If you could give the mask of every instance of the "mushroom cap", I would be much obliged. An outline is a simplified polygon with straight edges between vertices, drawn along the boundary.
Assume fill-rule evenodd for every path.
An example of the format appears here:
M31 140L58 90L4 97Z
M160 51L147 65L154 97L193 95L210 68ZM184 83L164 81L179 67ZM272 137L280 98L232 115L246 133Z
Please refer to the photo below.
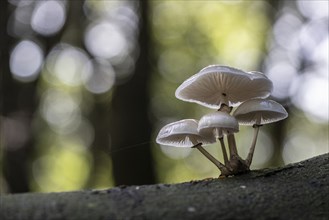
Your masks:
M236 106L242 102L252 98L265 98L269 96L273 87L272 82L262 73L253 71L251 72L246 72L232 67L216 65L211 65L204 68L198 73L185 80L176 90L175 95L178 99L189 102L194 102L210 108L217 109L224 103L229 106Z
M200 120L198 126L198 130L201 135L210 136L210 134L214 135L214 136L219 138L223 136L223 134L238 132L239 130L239 125L237 120L232 116L225 112L222 112L218 111L216 112L210 113L203 116Z
M240 124L245 125L255 125L253 124L261 125L275 122L284 119L288 117L288 113L287 112L282 105L272 100L260 99L250 99L241 104L234 112L233 115L239 122Z
M158 137L157 135L156 142L159 144L177 147L192 147L197 144L202 143L204 145L208 144L215 143L216 141L215 137L211 136L207 137L201 136L197 130L198 125L198 121L193 119L186 119L182 120L165 125L159 132Z

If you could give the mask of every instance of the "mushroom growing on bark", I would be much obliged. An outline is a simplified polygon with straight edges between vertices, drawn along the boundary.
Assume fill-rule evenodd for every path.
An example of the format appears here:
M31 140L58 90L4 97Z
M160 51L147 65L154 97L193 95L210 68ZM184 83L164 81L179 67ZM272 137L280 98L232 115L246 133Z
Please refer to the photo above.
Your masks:
M250 166L253 156L259 130L259 127L265 124L272 123L277 121L282 120L288 117L288 114L282 105L272 100L258 99L251 99L243 103L234 111L233 116L238 120L240 124L245 125L252 125L254 129L254 135L250 150L248 155L246 159L246 165Z
M207 107L217 109L222 112L230 113L232 108L247 100L254 98L265 98L269 96L272 90L273 86L272 82L262 73L254 71L248 72L238 69L226 66L216 65L211 65L204 68L198 73L185 80L177 89L175 93L176 97L184 101L194 102ZM241 170L245 169L244 162L238 155L234 134L235 133L229 133L227 137L230 153L230 161L231 165Z
M215 136L204 136L200 135L197 129L198 125L198 121L193 119L186 119L178 121L168 124L161 129L155 141L159 144L177 147L187 147L196 148L206 157L219 168L223 172L227 174L226 167L202 147L202 145L210 144L216 142Z
M217 65L211 65L204 68L199 72L186 80L178 87L175 93L176 97L184 101L197 103L206 107L219 110L213 113L207 114L200 119L199 124L196 120L190 121L187 130L191 133L172 127L175 123L166 126L161 130L157 139L157 143L168 144L173 144L173 140L180 142L181 145L189 140L188 146L197 148L221 170L221 175L232 175L248 171L251 163L256 143L259 127L263 124L274 122L283 119L287 117L287 112L280 104L270 100L265 100L270 94L273 87L272 83L264 74L254 71L246 72L232 67ZM252 124L255 129L253 142L246 160L243 160L238 154L234 135L239 129L239 123L246 124ZM224 165L218 161L202 148L201 144L205 144L209 140L215 142L217 138L220 142L224 159ZM230 156L228 158L223 138L226 134ZM232 117L231 112L233 107L237 107ZM169 142L163 143L163 134ZM177 136L178 134L183 136Z

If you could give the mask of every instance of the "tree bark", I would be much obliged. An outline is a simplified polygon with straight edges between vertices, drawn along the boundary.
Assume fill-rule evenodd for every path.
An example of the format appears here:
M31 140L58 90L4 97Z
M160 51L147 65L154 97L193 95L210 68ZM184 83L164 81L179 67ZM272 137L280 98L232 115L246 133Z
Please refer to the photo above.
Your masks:
M56 193L34 193L5 195L1 197L1 205L0 216L1 220L18 219L22 220L27 219L39 220L58 219L105 219L109 220L124 219L166 219L170 220L177 219L329 219L329 153L308 160L278 168L257 170L244 174L232 177L188 182L177 184L164 184L137 186L125 186L117 187L107 190L98 190Z

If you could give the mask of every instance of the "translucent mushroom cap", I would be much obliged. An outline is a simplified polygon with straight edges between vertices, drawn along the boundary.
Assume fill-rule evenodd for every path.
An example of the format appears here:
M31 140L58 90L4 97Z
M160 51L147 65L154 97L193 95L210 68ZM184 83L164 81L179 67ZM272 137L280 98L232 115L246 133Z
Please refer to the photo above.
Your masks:
M217 111L219 112L215 112L204 115L200 120L198 126L198 130L201 135L210 136L210 134L214 135L215 137L219 138L223 136L223 134L239 132L239 125L237 120L232 116L225 112L221 112Z
M182 83L177 89L175 93L175 96L183 101L194 102L210 108L218 109L222 103L223 103L229 106L236 106L242 102L252 98L265 98L269 96L273 87L272 82L262 73L253 71L251 72L246 72L241 70L226 66L214 65L210 65L201 70L200 72L192 76Z
M282 120L288 117L288 114L282 105L272 100L258 99L253 99L246 101L239 106L232 115L237 119L240 124L247 125L255 125L253 124L261 125L275 122L281 120Z
M159 144L177 147L191 147L199 143L201 143L204 145L214 143L216 142L215 138L212 136L207 137L201 136L197 130L198 125L198 121L193 119L186 119L171 123L165 126L160 130L158 135L155 141Z

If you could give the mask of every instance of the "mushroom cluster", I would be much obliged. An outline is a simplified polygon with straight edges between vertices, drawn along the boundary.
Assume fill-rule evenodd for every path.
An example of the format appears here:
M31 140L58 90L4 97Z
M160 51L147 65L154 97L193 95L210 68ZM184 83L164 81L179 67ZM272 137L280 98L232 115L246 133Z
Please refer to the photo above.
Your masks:
M211 65L204 68L199 72L186 80L176 90L175 96L184 101L197 103L206 107L218 110L202 116L199 121L192 119L186 119L171 123L163 127L160 131L156 139L157 144L179 147L187 147L196 148L215 165L217 166L221 173L221 176L227 176L249 171L253 156L260 126L287 118L288 114L282 105L272 100L265 99L270 95L273 87L272 83L264 74L255 71L247 72L232 67L217 65ZM237 149L234 134L239 131L239 124L244 125L251 125L254 130L254 134L250 149L246 159L242 159L239 155ZM223 163L218 160L202 147L205 145L215 143L218 139L223 155ZM228 149L228 154L223 137L227 137ZM236 107L234 112L232 113L233 107Z

